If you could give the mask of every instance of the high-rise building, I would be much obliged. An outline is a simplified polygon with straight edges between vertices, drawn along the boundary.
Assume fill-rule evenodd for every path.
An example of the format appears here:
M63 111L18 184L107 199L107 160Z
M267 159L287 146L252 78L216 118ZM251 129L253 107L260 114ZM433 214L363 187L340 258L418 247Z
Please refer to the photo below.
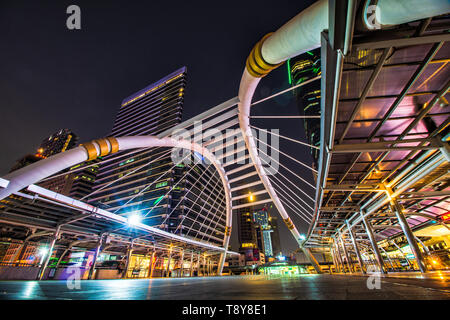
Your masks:
M316 49L288 60L288 75L290 84L293 86L297 85L313 78L321 74L321 68L320 49ZM321 97L320 88L320 81L314 81L294 90L294 95L296 96L298 108L301 115L310 116L320 116L320 101ZM306 136L312 146L320 146L320 118L305 118L304 123ZM310 148L314 162L313 166L317 168L318 164L319 151L314 148Z
M254 213L254 221L257 226L257 230L260 229L261 239L259 245L261 250L263 250L264 254L268 257L274 257L273 242L271 234L275 231L272 228L272 218L269 214L267 205L261 209L255 212Z
M99 163L103 157L97 157L99 158L80 164L76 165L70 168L69 171L74 171L63 176L65 181L64 186L60 193L76 199L83 199L91 193L95 184L96 175L99 167Z
M269 219L270 230L271 229L272 230L271 235L271 240L273 255L274 257L279 255L282 252L280 239L278 223L278 218L272 215L271 215Z
M73 148L77 145L78 140L78 136L68 129L62 129L43 140L40 146L37 151L36 155L41 157L46 158L59 153L64 152ZM70 191L71 181L67 175L63 175L57 174L56 177L51 178L43 181L38 184L47 189L63 194L68 195Z
M107 156L101 162L89 202L105 207L109 210L126 216L139 215L143 223L171 232L216 243L221 245L225 229L225 215L212 214L225 205L219 201L215 203L218 194L223 193L223 187L219 182L216 190L205 190L209 182L219 180L212 168L208 170L201 159L195 165L173 164L171 157L171 150L167 148L153 148L149 150L126 151ZM156 135L179 124L181 120L187 69L183 67L123 100L112 129L111 136Z
M238 210L237 215L238 239L240 246L239 252L244 251L248 249L254 249L258 248L257 240L257 236L253 219L251 211L250 212L251 208L243 208Z
M78 136L68 129L61 129L59 131L44 139L37 149L35 154L29 154L17 161L10 171L11 172L19 169L38 161L73 148L77 145ZM66 191L71 184L67 177L63 175L57 174L57 176L52 178L47 179L39 183L40 186L62 194L69 195Z
M24 167L25 167L42 159L44 158L36 154L28 154L23 157L17 160L16 162L10 170L9 172L12 172Z
M67 129L62 129L57 132L53 134L49 137L43 140L40 146L36 152L44 157L48 157L61 152L65 152L67 150L71 149L77 145L78 137L71 130Z
M62 129L47 138L44 139L34 154L29 154L18 160L15 164L11 169L10 172L14 171L33 163L58 153L63 152L72 148L76 146L78 138L71 130L67 129Z

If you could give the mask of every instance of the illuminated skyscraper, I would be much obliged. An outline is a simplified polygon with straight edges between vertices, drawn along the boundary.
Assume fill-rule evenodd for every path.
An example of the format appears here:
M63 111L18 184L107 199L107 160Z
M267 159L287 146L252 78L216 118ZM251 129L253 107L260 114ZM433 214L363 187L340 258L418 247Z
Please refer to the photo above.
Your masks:
M176 168L154 184L155 179L163 173L170 170L172 164L169 153L165 149L159 148L155 150L128 151L121 152L105 157L100 165L90 202L100 202L111 211L126 215L132 214L149 215L145 223L167 229L170 223L163 218L168 212L170 198L165 195L183 168ZM180 123L186 80L186 68L182 68L126 98L122 102L116 118L110 135L114 137L144 135L155 135ZM180 183L172 195L184 187L184 183ZM146 164L143 169L131 174L130 173ZM159 157L158 161L148 164L151 160ZM108 187L108 184L118 179L118 181ZM166 226L162 226L162 222L168 222ZM152 183L152 187L146 187ZM137 195L142 191L142 195Z
M34 154L29 154L18 160L15 165L11 168L10 172L17 170L30 164L36 162L40 160L67 150L71 149L77 145L78 137L71 130L67 129L61 129L61 130L44 139Z
M121 152L105 157L101 163L89 202L104 206L110 211L127 216L134 215L140 216L143 223L160 228L167 231L222 244L226 216L218 217L211 213L221 207L219 201L214 209L214 201L223 188L219 182L217 190L204 190L208 182L219 179L211 169L206 170L202 161L195 165L186 166L183 164L173 165L170 148L154 148L150 150L138 150ZM186 83L186 68L183 67L123 100L112 129L111 136L156 135L180 123ZM203 194L200 200L196 201L202 190Z
M320 49L317 49L288 60L288 75L290 84L293 86L297 85L313 78L321 74L321 70ZM320 116L320 100L321 96L320 91L320 81L314 81L310 83L294 90L294 93L297 99L298 108L301 115L310 116ZM320 118L305 118L304 122L305 132L310 144L318 147L320 144ZM317 164L319 153L317 149L311 147L311 154L313 158L315 168Z
M71 149L77 146L78 136L68 129L61 129L59 131L44 139L34 154L30 154L17 161L16 163L10 172L14 171L33 163L54 155ZM68 185L71 185L71 181L65 176L58 176L53 178L47 179L39 183L40 186L62 194L68 195Z
M44 139L37 151L41 155L44 157L48 157L61 152L65 152L67 150L71 149L77 145L78 137L71 130L67 129L62 129L57 132L53 134L48 138Z

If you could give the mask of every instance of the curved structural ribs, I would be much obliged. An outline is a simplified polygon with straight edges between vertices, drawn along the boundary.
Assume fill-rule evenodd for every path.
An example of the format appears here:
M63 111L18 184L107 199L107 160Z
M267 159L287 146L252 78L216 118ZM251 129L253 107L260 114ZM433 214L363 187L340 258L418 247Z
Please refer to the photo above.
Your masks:
M134 136L130 137L120 137L116 138L110 137L93 141L62 153L60 153L15 171L3 177L10 182L6 189L0 190L0 200L62 170L66 169L83 162L120 151L140 148L159 147L173 147L191 150L199 153L209 160L218 172L225 190L226 204L226 222L225 233L223 244L225 251L221 253L219 263L218 274L221 274L226 256L226 252L229 244L231 232L232 224L231 190L226 173L221 164L211 152L199 144L184 140L180 140L169 137L164 138L160 138L153 136Z
M299 246L311 262L317 272L321 273L320 267L310 251L303 247L304 240L290 218L272 186L259 157L256 143L251 130L249 120L252 98L256 88L261 78L277 67L289 58L320 46L320 32L328 27L328 1L322 0L308 8L295 17L273 34L268 34L260 41L256 45L251 52L247 60L245 69L241 80L239 91L239 118L240 126L249 154L259 176L277 209L284 221L296 240Z
M321 32L329 27L329 0L320 0L300 13L275 32L267 35L260 40L251 52L246 62L246 67L242 76L239 91L239 122L249 154L255 166L257 172L271 198L300 247L310 260L317 272L321 272L320 267L309 250L302 247L304 240L300 239L300 234L293 224L270 182L259 158L255 140L251 132L249 120L252 98L260 79L288 59L321 46ZM442 14L448 11L449 0L413 1L416 5L411 5L411 0L378 0L376 18L380 25L387 24L391 25L431 17L437 14ZM364 15L367 15L367 10L372 1L368 0L365 9Z

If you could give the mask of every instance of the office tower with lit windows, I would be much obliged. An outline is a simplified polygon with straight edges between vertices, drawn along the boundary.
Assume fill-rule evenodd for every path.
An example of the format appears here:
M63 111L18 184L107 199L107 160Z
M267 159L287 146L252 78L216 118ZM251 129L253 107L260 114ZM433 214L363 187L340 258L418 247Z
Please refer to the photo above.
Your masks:
M269 218L269 222L271 233L271 241L273 256L277 256L282 253L278 223L278 218L270 214Z
M67 129L61 129L59 131L44 139L34 154L29 154L18 160L15 164L11 169L10 172L14 171L45 158L59 153L71 149L77 145L78 136L74 134L71 130Z
M263 207L263 208L253 213L254 221L256 225L257 231L257 235L259 234L261 239L258 242L258 246L263 250L264 254L268 257L273 257L273 252L271 235L272 231L271 226L269 222L270 217L268 213L267 207Z
M237 209L240 211L237 214L238 238L240 247L239 251L244 251L248 249L256 249L258 248L256 231L255 226L250 208L245 208L241 209Z
M165 229L171 229L160 225L166 222L171 223L163 218L168 212L169 198L164 198L165 193L176 180L183 168L177 167L146 190L140 196L134 197L159 176L171 168L170 154L163 148L156 148L156 150L130 151L121 152L105 157L100 165L92 195L89 201L101 203L111 211L126 215L133 213L144 215L148 214L152 218L146 219L145 223ZM118 137L122 136L155 135L180 123L181 119L184 91L186 83L186 68L182 68L124 99L117 114L110 136ZM184 188L184 184L180 183L171 195L176 198L175 193ZM131 172L146 164L143 168L131 174ZM120 178L120 180L108 187L108 184Z
M149 150L136 150L121 152L104 157L100 165L89 202L103 207L110 211L126 216L137 215L146 224L174 233L208 241L218 244L222 244L226 215L218 217L210 213L218 208L224 208L224 202L214 203L217 194L223 193L223 186L219 182L216 190L204 190L209 181L215 181L219 178L212 169L207 169L199 155L195 165L173 164L171 157L171 148L153 148ZM179 124L181 120L187 69L183 67L123 100L115 120L110 136L156 135ZM201 192L201 200L195 202Z
M37 155L43 158L46 158L59 153L64 152L73 148L77 146L78 136L68 129L62 129L57 132L53 134L49 137L43 140L40 146L37 151ZM58 174L54 177L43 181L39 183L40 186L53 191L67 195L69 194L70 189L68 189L72 182L67 175L60 175Z
M321 60L320 49L316 49L288 60L288 76L290 85L295 86L320 75L321 75ZM294 90L300 115L309 116L320 116L320 100L321 96L320 91L320 81L314 81ZM320 145L320 118L304 118L304 125L306 136L310 144L317 147ZM313 159L314 165L317 169L318 163L318 159L319 153L318 149L310 148Z
M57 132L53 134L49 137L43 140L40 146L37 151L41 155L46 158L55 154L74 148L77 144L78 136L74 134L71 130L67 129L62 129Z
M76 147L78 139L78 136L68 129L61 129L61 130L44 139L34 154L30 154L17 161L17 162L11 170L11 172L43 159ZM66 192L68 185L71 185L70 181L67 176L57 174L59 175L55 177L47 179L39 183L40 186L53 191L67 195L70 194Z
M97 157L99 158L80 164L78 164L70 168L69 171L73 171L62 177L66 180L63 188L60 193L61 193L75 199L83 199L91 193L95 184L95 179L99 167L99 163L103 157Z

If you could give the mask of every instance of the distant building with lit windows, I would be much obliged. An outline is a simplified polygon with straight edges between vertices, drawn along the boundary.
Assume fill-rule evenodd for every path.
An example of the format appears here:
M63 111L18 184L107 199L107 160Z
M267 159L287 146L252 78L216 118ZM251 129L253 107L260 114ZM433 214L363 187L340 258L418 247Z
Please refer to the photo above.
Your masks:
M46 158L55 154L74 148L77 144L78 140L78 136L74 134L71 130L67 129L62 129L57 132L53 134L48 138L44 139L37 151L41 155Z
M77 145L78 136L74 134L71 130L67 129L61 129L59 131L44 139L34 154L29 154L18 160L15 164L11 169L10 172L17 170L40 160L67 150L71 149Z
M321 60L320 49L315 49L291 59L289 59L287 64L288 68L288 76L290 85L294 86L321 75ZM321 97L320 88L320 81L314 81L294 90L300 115L309 116L320 116L320 101ZM306 136L310 144L319 148L320 142L320 118L304 118L304 125ZM317 168L318 164L319 150L311 147L311 154L314 161L314 167Z

